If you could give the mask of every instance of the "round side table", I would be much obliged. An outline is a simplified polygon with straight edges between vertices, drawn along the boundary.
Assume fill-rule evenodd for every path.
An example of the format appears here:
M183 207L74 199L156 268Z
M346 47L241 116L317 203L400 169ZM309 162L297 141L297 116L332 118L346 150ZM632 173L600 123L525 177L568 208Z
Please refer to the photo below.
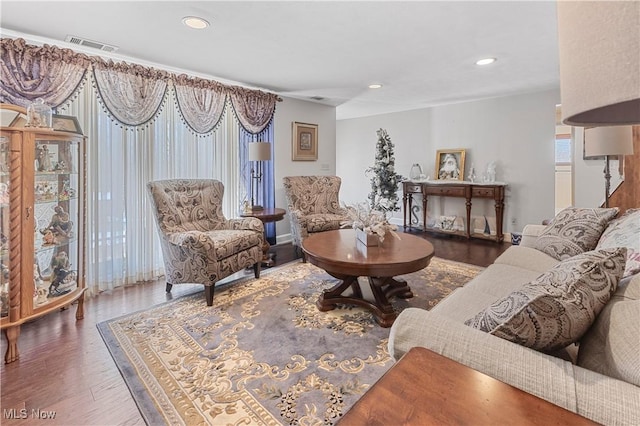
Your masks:
M258 210L247 212L241 212L240 217L253 217L261 220L264 224L279 221L283 219L286 213L286 209L276 208L265 208L262 210ZM270 256L269 251L270 245L266 237L266 232L265 234L263 248L263 266L270 267L274 265L274 261L272 256Z

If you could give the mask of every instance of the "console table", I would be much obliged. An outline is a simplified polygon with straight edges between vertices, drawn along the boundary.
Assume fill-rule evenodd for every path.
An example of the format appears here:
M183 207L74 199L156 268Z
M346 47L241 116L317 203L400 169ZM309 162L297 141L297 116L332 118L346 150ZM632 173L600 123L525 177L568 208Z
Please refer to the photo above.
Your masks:
M427 181L423 182L403 181L403 192L404 228L407 229L407 216L411 211L414 195L418 194L422 195L423 223L423 230L428 231L460 235L470 238L476 238L491 239L501 243L504 239L503 230L503 220L505 189L507 184L502 182L478 183L463 181ZM466 231L446 230L427 227L427 204L429 196L439 196L465 198L466 202ZM496 221L496 236L472 232L471 223L471 207L473 198L493 199L495 203ZM409 216L409 227L411 221Z

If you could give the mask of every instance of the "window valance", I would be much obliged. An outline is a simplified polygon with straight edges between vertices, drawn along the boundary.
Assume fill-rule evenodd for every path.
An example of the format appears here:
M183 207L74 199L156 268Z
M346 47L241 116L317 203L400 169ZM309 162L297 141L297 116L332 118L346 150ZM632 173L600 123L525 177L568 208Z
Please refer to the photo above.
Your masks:
M174 90L179 111L186 124L197 134L208 134L215 128L224 112L229 98L240 123L248 133L257 134L266 128L272 120L278 95L236 86L227 86L215 81L175 74L139 65L113 61L77 53L72 50L49 45L37 46L29 45L22 39L1 38L0 43L0 56L1 64L0 101L25 106L40 97L49 105L55 108L68 102L91 75L102 103L112 118L123 126L132 127L144 125L154 119L160 111L169 90Z
M0 96L3 102L26 107L34 100L41 98L50 106L57 106L66 102L81 86L91 62L88 56L66 49L46 45L38 47L29 45L22 39L13 39L1 38L0 43L0 71L1 75L0 84Z
M215 129L223 115L226 106L227 92L226 87L217 82L198 78L192 78L183 74L176 77L174 83L174 88L179 112L186 124L196 133L205 134L210 132Z
M97 58L93 59L93 68L94 80L103 104L115 119L126 126L136 126L148 123L155 117L160 108L167 91L169 76L168 72L153 69L134 64L116 63Z

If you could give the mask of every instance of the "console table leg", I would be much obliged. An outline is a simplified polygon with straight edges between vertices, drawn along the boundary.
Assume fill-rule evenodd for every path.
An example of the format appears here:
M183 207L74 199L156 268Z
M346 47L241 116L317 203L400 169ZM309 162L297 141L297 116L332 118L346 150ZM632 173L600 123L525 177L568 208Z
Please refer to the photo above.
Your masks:
M407 201L409 196L408 194L404 194L402 199L403 205L403 229L406 230L407 226ZM409 218L411 222L411 217L409 214Z
M504 238L503 231L503 218L504 202L501 200L496 200L495 208L496 214L496 242L502 242Z
M468 239L471 238L471 220L470 222L471 216L471 211L472 203L470 198L467 198L466 203L466 235Z
M422 196L423 198L422 202L423 212L423 231L426 232L427 230L427 200L428 202L427 196L424 192Z

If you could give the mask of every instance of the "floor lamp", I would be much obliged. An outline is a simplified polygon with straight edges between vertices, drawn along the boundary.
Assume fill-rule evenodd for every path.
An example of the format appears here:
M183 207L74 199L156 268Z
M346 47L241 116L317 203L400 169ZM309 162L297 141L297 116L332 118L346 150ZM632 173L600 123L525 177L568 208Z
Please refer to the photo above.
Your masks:
M633 154L632 126L615 126L611 127L597 127L584 129L584 157L605 156L605 166L604 170L605 182L605 207L609 207L610 180L611 176L609 162L611 156L620 156L620 161L624 161L621 156L626 155Z
M264 210L263 206L257 204L259 184L260 184L263 174L263 161L269 161L271 158L271 145L266 142L252 142L248 144L249 146L248 157L249 161L255 162L255 169L252 165L251 172L251 207L252 211L257 211ZM254 196L254 189L255 191L255 199Z

